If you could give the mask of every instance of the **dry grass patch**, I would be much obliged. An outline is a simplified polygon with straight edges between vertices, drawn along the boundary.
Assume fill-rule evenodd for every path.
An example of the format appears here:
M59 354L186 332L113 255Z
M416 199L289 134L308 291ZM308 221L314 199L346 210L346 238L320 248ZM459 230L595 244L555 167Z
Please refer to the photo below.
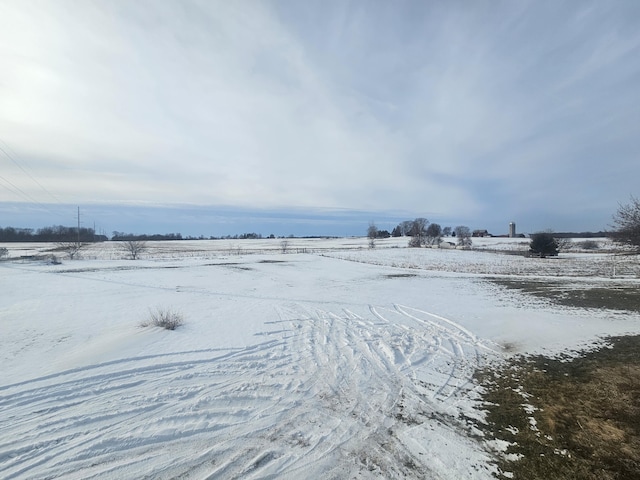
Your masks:
M519 279L491 278L491 282L507 289L516 290L536 297L545 299L556 304L570 307L619 310L624 310L640 312L640 289L637 283L614 283L602 284L583 282L585 283L574 283L558 280Z
M171 309L163 308L158 308L154 310L150 310L147 318L139 324L142 327L152 326L159 327L169 330L174 330L184 324L184 319L181 313Z
M510 445L504 455L499 455L497 462L502 472L499 477L531 480L566 479L604 480L640 478L640 336L610 338L608 346L575 358L523 357L498 370L487 369L477 374L477 378L486 389L484 396L488 424L483 427L490 437L507 441Z

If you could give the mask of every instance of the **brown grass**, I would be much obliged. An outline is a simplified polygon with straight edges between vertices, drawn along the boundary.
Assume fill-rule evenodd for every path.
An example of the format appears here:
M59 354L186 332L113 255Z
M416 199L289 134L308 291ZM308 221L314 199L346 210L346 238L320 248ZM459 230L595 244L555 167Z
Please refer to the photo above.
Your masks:
M521 357L509 365L497 370L485 370L476 377L487 390L484 396L488 422L484 428L489 437L505 440L512 444L506 452L521 456L517 461L498 455L497 463L502 473L498 478L509 478L504 472L511 472L515 479L537 480L560 479L587 480L640 479L640 336L609 338L609 346L585 354L576 358ZM532 405L536 410L526 412L524 405ZM531 418L535 419L535 428L531 424Z
M555 304L569 307L584 308L620 310L640 312L640 289L637 283L609 283L605 285L597 282L584 282L580 283L558 280L518 279L496 278L488 279L493 283L510 290L516 290L551 302Z

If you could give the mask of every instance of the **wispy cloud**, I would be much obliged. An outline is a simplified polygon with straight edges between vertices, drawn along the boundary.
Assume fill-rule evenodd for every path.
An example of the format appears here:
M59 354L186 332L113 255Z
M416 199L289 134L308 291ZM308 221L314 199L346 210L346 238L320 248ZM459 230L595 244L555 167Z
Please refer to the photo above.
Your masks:
M637 189L640 116L640 6L633 0L609 3L595 1L564 5L553 2L291 2L126 1L42 2L0 2L0 137L39 181L64 202L146 204L230 205L245 208L325 207L372 211L428 212L439 218L483 218L492 223L535 213L540 218L580 219L585 229L600 227L617 204ZM44 201L33 181L1 157L3 177ZM18 201L15 191L0 189L0 201Z

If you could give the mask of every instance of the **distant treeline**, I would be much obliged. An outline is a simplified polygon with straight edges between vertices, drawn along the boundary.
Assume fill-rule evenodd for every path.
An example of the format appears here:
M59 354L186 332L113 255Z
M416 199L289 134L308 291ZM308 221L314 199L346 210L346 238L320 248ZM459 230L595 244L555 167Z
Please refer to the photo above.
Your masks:
M182 234L178 233L154 234L147 235L149 234L134 234L115 231L114 230L111 240L116 241L160 241L179 240L183 240Z
M337 237L329 236L307 236L295 237L293 234L286 237L278 237L273 234L265 237L261 234L255 232L221 236L212 236L206 237L201 235L197 237L193 236L188 236L184 237L179 233L155 234L134 234L114 231L111 240L116 241L153 241L176 240L228 240L265 239L288 238L303 238L307 239L316 238L321 238L328 239Z
M246 233L216 237L212 236L208 237L201 236L197 237L191 236L183 237L181 233L150 234L137 234L114 231L110 240L106 235L95 233L94 229L81 227L79 237L77 227L51 226L38 229L9 227L0 228L0 242L48 242L59 243L78 242L85 243L111 241L160 241L193 240L244 239L261 239L266 238L273 239L286 237L277 237L271 233L267 238L258 233ZM287 238L336 238L327 236L311 236L295 237L290 234Z
M155 234L134 234L114 231L111 240L116 241L159 241L182 240L206 240L229 239L261 239L264 237L260 234L254 233L247 233L217 237L212 236L208 237L202 236L197 237L189 236L184 237L179 233ZM268 238L275 238L274 235Z
M611 236L611 232L600 231L598 232L582 232L578 233L574 232L567 232L553 233L553 236L557 238L599 238Z
M59 243L72 242L77 242L78 240L83 243L107 241L109 239L104 235L96 235L94 230L90 228L80 228L79 233L77 227L54 226L41 228L36 230L28 228L0 227L0 242L55 242Z
M106 235L96 234L93 228L81 228L78 236L78 227L50 226L38 229L8 227L0 228L0 242L54 242L58 243L79 241L85 243L109 241ZM244 239L283 238L271 234L267 238L257 233L247 233L217 237L211 236L207 238L203 236L196 237L190 236L184 237L179 233L153 234L136 234L114 231L111 240L116 241L153 241L223 239ZM402 222L390 232L383 230L377 231L377 238L383 238L403 236L410 236L415 233L415 221ZM596 238L609 236L611 232L599 231L597 232L566 232L552 233L557 238ZM336 238L327 236L304 236L298 238ZM442 232L445 236L453 233L450 228L446 228ZM295 238L292 234L286 238Z

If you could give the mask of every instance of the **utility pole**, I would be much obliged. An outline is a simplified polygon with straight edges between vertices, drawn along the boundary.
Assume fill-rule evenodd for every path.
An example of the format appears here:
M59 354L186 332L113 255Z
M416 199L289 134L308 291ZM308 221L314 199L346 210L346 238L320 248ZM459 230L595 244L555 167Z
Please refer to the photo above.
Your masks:
M77 244L80 245L80 209L78 205L77 210Z

